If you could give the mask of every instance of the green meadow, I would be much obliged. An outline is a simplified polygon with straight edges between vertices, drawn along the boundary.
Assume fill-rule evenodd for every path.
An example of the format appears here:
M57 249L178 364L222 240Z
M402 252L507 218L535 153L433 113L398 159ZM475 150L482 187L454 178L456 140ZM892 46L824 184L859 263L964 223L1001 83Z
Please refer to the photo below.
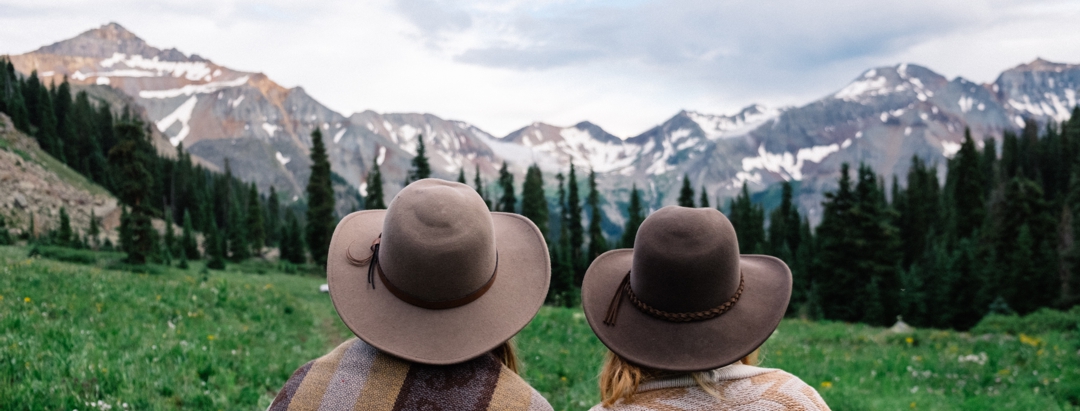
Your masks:
M317 291L324 281L316 276L284 272L273 264L254 262L228 266L225 271L205 271L199 261L186 270L163 266L127 267L118 264L120 254L80 252L31 254L26 247L0 247L0 410L25 410L264 409L294 369L352 336L336 317L328 296ZM786 369L816 388L834 410L984 410L989 409L1080 410L1080 309L1067 313L1040 312L1026 318L992 317L969 333L935 330L894 333L880 327L787 319L762 349L762 366ZM549 399L556 410L586 410L598 401L596 376L605 349L592 334L580 310L546 307L516 339L526 379Z

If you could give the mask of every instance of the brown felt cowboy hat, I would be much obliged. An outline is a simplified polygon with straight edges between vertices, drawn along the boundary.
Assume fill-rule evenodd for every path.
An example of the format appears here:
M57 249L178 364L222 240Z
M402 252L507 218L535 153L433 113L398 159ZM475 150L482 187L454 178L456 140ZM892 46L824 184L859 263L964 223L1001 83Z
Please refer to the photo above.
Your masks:
M647 217L639 228L633 248L609 251L596 258L585 274L582 287L583 308L590 325L598 337L610 350L632 363L659 370L686 372L710 370L738 361L758 348L777 327L787 308L792 286L791 271L780 259L761 255L740 255L735 231L728 219L716 209L669 206L661 209Z
M355 212L345 217L337 226L330 245L327 266L329 290L335 308L345 324L362 340L384 352L411 361L429 364L449 364L463 362L488 352L511 338L533 318L545 299L550 277L550 264L546 244L540 230L529 220L517 214L490 212L482 198L470 186L436 179L424 179L412 183L396 195L387 209Z

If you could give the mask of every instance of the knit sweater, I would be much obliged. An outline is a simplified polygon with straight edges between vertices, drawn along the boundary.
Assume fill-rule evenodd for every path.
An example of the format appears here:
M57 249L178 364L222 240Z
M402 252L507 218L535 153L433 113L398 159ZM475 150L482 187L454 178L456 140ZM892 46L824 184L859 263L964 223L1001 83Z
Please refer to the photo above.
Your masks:
M383 353L354 337L339 346L327 355L307 363L295 371L276 396L268 411L331 410L473 410L477 411L512 410L544 411L553 409L544 398L515 373L490 354L459 364L436 366L408 362Z
M705 391L688 375L666 379L643 382L630 402L621 399L610 407L594 406L590 411L636 411L659 410L688 411L723 410L762 411L771 410L798 410L817 411L829 409L818 393L811 387L798 378L782 370L756 367L736 363L710 372L706 380L711 381L719 394L719 399Z

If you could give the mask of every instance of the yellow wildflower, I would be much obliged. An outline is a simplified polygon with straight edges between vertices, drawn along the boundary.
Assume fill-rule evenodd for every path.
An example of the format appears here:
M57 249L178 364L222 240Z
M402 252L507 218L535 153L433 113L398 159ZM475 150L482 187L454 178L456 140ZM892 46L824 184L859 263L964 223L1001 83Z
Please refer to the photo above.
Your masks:
M907 337L905 340L907 344L912 345L914 341L915 340L911 337Z
M207 338L209 341L212 341L216 339L217 338L213 335L208 335Z
M916 409L916 402L911 402L910 404L910 408L914 409L915 407Z
M4 296L0 295L0 301L3 301L3 297Z
M24 297L24 302L27 303L31 302L31 298L29 297Z
M827 389L831 388L833 384L832 383L831 381L824 381L821 383L821 387L825 389Z
M1019 338L1021 343L1029 345L1033 347L1037 347L1041 342L1041 340L1037 338L1028 336L1025 334L1020 334Z
M273 287L273 285L268 283L264 287L264 289L269 289Z

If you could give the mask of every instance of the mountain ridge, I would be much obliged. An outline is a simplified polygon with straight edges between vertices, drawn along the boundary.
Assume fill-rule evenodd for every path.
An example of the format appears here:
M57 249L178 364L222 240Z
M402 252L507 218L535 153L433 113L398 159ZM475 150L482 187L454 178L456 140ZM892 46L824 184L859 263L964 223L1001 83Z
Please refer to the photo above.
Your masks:
M373 161L381 164L389 196L401 188L419 137L423 135L436 177L453 178L463 169L471 182L475 167L490 181L503 161L519 176L534 162L547 172L566 170L570 163L596 171L612 213L620 213L631 183L640 183L655 209L675 194L684 175L716 197L731 197L746 183L755 192L782 181L801 180L799 204L813 219L820 206L821 192L832 187L842 162L871 164L879 173L904 175L912 155L925 158L944 172L944 160L954 155L967 126L978 139L1022 127L1025 119L1059 121L1071 114L1080 85L1080 65L1052 62L1039 58L1003 71L993 83L979 84L957 76L951 80L922 65L905 63L868 69L834 92L802 105L774 109L754 103L730 115L717 115L686 109L638 135L621 138L586 120L565 128L536 121L499 138L466 121L444 119L429 113L378 113L370 110L344 115L321 104L301 87L283 88L264 74L232 70L194 54L188 56L175 49L157 49L114 22L11 59L23 74L35 70L54 81L66 76L79 85L99 85L117 88L142 106L170 144L183 143L191 154L221 168L228 157L235 174L266 189L271 185L298 196L306 180L311 131L319 129L324 135L334 170L362 192Z

